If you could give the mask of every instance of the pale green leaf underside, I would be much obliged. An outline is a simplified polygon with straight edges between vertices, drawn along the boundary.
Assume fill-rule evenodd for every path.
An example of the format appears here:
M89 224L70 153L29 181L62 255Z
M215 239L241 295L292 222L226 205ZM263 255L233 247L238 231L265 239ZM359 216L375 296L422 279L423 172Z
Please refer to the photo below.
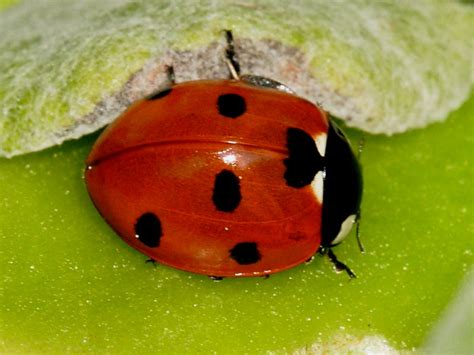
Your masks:
M372 132L392 134L442 119L465 100L471 87L471 40L474 36L472 7L455 2L439 1L303 1L294 2L256 1L128 1L124 0L38 1L31 0L7 7L0 14L0 141L0 155L9 156L37 150L92 132L112 121L133 101L163 83L163 64L176 64L178 81L227 76L222 56L223 44L221 29L230 28L234 31L244 71L270 76L291 86L301 95L320 103L331 113L344 119L351 125Z

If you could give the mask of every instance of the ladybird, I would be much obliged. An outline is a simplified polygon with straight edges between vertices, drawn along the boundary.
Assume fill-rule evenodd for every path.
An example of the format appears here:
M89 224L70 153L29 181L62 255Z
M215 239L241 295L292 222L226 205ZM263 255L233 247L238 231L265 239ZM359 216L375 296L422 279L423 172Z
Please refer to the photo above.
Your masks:
M362 179L359 164L347 138L320 107L296 95L287 87L273 80L253 75L241 76L233 45L232 34L227 30L226 60L233 78L175 83L171 66L169 72L171 86L135 103L101 134L86 161L85 181L92 201L105 220L128 244L157 262L182 270L219 278L228 277L264 276L291 268L310 259L319 252L326 252L337 267L355 276L346 265L338 261L331 248L346 238L359 213L362 191Z

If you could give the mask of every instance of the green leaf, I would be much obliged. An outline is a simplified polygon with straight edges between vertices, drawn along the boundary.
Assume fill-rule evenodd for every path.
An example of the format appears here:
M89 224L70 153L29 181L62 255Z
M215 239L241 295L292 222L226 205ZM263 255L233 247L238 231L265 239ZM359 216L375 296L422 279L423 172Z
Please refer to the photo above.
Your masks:
M389 1L349 0L345 1L309 0L295 2L266 0L240 1L203 1L169 0L165 1L91 0L36 1L24 0L15 5L15 1L2 2L4 8L0 14L0 108L0 156L11 156L42 149L94 131L112 121L132 102L164 84L164 64L174 64L178 81L212 78L226 78L228 74L223 59L224 44L222 29L233 29L242 66L245 72L267 76L285 83L310 100L319 102L334 115L347 121L351 125L371 132L396 133L443 119L467 98L472 82L471 70L474 11L472 6L452 1Z
M439 321L429 336L423 350L427 354L437 353L442 354L470 354L474 348L474 341L473 337L474 331L474 308L472 303L474 292L474 271L467 274L463 284L458 294L452 301L448 308Z
M19 1L17 0L0 0L0 10L6 9L6 8L11 6L17 3Z
M420 347L457 290L466 273L473 268L474 194L472 180L474 174L472 121L474 106L474 96L460 109L452 114L446 122L392 137L368 134L362 157L365 185L361 231L367 254L361 255L353 236L334 250L339 258L351 266L359 278L350 281L346 274L336 274L327 258L319 257L309 265L302 265L268 278L230 279L214 282L204 277L145 262L146 257L128 246L110 229L89 200L83 180L84 161L97 135L93 135L41 152L9 159L0 159L0 335L0 353L75 353L83 352L104 353L263 353L269 351L284 353L298 349L329 352L409 350ZM354 142L361 137L361 131L348 130Z

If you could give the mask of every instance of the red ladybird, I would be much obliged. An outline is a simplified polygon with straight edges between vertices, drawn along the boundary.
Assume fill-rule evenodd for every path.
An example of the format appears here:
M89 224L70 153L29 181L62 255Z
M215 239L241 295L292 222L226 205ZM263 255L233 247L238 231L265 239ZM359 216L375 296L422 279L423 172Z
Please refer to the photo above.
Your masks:
M287 88L271 80L254 76L247 76L232 80L205 80L176 84L134 104L100 136L87 160L86 183L91 198L102 216L127 243L160 263L191 272L219 277L260 276L285 270L308 260L323 247L328 250L346 236L357 216L361 199L362 183L359 166L347 140L322 110L310 102L287 92ZM229 49L227 53L231 66L238 73L229 32ZM338 262L330 251L333 262Z

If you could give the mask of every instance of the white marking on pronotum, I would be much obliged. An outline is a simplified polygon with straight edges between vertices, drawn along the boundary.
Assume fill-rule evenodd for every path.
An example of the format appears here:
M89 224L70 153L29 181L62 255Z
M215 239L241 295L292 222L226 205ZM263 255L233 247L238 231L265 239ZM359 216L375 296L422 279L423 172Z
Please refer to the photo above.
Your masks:
M325 156L327 139L327 134L325 133L320 133L314 138L318 152L323 157Z
M331 244L334 245L339 243L342 242L349 233L352 228L352 227L356 220L356 214L351 214L353 215L350 215L342 222L340 230L338 234Z
M320 204L324 203L323 202L323 171L318 171L318 172L315 176L311 184L311 189L312 187L313 192Z

